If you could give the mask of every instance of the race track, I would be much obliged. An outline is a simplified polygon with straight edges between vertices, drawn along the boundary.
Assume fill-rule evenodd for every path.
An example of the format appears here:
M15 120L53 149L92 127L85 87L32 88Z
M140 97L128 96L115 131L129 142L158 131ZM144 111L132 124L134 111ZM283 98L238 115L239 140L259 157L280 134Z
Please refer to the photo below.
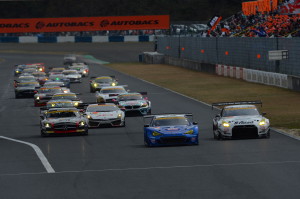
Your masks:
M34 45L21 46L15 45L8 47L1 46L1 50L10 49L23 52L9 53L1 52L0 57L4 61L0 63L0 119L1 123L0 140L0 198L6 199L37 198L49 199L56 198L111 198L162 199L219 198L226 199L281 198L298 199L300 195L300 145L298 140L273 132L270 139L243 139L219 141L214 140L212 134L212 118L218 112L212 111L210 107L202 103L143 81L118 72L101 65L95 64L90 65L93 75L115 75L119 80L120 84L127 84L130 91L147 91L152 104L152 113L193 113L194 119L199 125L199 146L179 146L148 148L143 145L143 117L126 117L126 127L90 129L88 136L74 136L40 137L39 116L39 108L33 107L33 99L15 99L13 85L13 65L22 63L44 62L49 66L61 66L63 59L63 54L42 53L38 54L30 53ZM91 43L90 52L87 44L81 45L66 47L62 50L61 46L36 44L35 51L46 52L63 51L78 52L82 49L101 60L112 62L130 62L137 61L139 52L152 50L152 46L147 43L136 45L122 43L114 55L117 44L96 47ZM71 90L80 93L83 100L90 102L95 100L94 94L89 93L89 79L85 78L82 84L71 84ZM34 144L41 150L53 171L42 164L46 161L33 150L28 144ZM25 143L8 140L3 138L11 138Z

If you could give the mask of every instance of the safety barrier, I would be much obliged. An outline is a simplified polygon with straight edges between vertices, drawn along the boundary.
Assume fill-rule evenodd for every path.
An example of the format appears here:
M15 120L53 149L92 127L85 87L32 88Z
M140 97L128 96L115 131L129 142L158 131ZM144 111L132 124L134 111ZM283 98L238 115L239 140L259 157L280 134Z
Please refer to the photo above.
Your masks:
M13 36L13 37L8 36L4 37L0 37L0 43L60 43L69 42L73 43L78 42L88 43L105 42L150 42L154 41L154 36L152 35L145 35L141 36L135 35L130 35L126 36L21 36L17 37Z
M251 82L269 85L278 87L287 88L293 89L293 87L294 86L289 86L288 80L288 76L289 75L270 72L261 71L238 67L233 66L229 66L217 64L216 67L216 74L221 76L230 77L238 79L242 79L246 81ZM290 85L294 84L290 83ZM296 81L291 81L294 82Z

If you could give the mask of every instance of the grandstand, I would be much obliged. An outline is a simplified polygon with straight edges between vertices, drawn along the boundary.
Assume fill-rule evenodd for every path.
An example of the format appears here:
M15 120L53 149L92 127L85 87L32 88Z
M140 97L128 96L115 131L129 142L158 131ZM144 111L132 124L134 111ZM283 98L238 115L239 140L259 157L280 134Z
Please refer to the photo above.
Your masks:
M231 17L224 20L220 22L214 30L209 30L202 34L203 37L300 37L300 0L259 0L255 1L246 2L242 3L242 12L236 14Z

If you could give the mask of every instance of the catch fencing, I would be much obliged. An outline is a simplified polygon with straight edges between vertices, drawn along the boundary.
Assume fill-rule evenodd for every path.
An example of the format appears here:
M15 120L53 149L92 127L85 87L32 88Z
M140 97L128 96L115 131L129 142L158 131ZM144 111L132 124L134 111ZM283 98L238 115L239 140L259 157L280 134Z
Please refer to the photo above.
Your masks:
M249 38L244 37L240 38L234 37L205 38L201 37L190 37L179 35L175 36L165 36L157 38L157 52L171 57L189 60L202 63L217 64L225 65L269 72L278 73L296 76L300 76L300 38ZM269 51L273 51L275 50L288 50L288 59L284 59L279 61L269 60Z

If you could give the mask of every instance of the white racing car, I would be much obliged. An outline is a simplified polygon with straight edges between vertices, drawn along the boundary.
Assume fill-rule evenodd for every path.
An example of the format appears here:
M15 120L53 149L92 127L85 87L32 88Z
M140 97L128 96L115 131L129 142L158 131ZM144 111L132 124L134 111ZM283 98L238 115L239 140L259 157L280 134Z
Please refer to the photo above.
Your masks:
M213 120L213 134L215 139L221 139L237 137L248 137L252 136L259 137L263 137L270 138L270 123L268 119L264 117L265 113L260 114L257 108L254 104L262 104L262 101L241 101L239 102L227 102L213 103L211 107L218 106L224 106L220 114L217 114Z
M125 94L129 92L123 88L127 85L122 85L124 86L113 86L103 87L100 91L96 91L96 99L97 103L116 103L118 95L123 94Z
M114 104L110 103L106 103L108 104L92 104L87 107L86 110L85 114L88 122L88 126L91 127L99 127L104 125L115 126L125 126L125 114L121 109L120 111L119 107Z
M65 70L62 72L65 77L65 78L69 79L71 83L80 83L81 81L82 75L76 70Z

